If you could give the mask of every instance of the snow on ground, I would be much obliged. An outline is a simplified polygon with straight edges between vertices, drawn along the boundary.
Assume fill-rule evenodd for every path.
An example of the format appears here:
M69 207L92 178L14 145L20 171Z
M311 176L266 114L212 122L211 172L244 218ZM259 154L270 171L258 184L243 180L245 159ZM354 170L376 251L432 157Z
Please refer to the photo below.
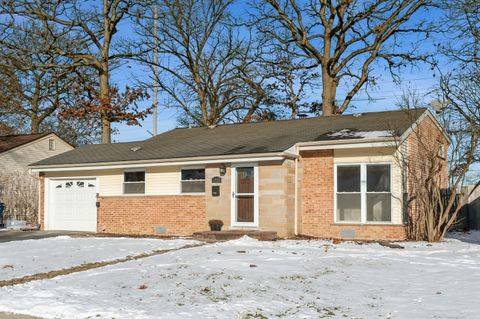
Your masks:
M479 318L480 307L480 242L462 241L480 236L475 233L460 240L452 239L433 245L421 242L404 243L405 249L393 249L374 244L358 245L350 242L334 245L327 241L295 241L261 242L248 238L222 243L187 249L46 280L0 289L0 311L10 311L52 318L276 318L463 318Z
M8 242L0 244L0 280L22 277L27 275L61 269L92 262L106 261L160 249L168 249L175 248L194 243L194 241L181 239L177 240L165 240L142 238L137 239L133 238L82 237L73 238L68 236L61 236L44 239L17 241Z

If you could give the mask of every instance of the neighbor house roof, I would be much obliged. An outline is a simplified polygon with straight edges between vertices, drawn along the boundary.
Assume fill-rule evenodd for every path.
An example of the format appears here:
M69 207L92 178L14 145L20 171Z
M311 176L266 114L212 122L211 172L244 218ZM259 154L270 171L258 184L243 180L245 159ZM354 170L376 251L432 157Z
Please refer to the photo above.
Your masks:
M20 146L34 141L44 137L50 134L51 133L40 133L36 134L30 134L8 135L0 136L0 153L2 153Z
M351 139L382 138L402 135L427 109L416 109L407 111L403 110L323 117L238 124L232 124L220 125L215 127L177 128L143 141L123 143L87 145L65 153L38 162L30 166L78 165L96 163L107 163L128 161L159 160L182 158L248 154L282 152L300 142L331 141L343 139Z

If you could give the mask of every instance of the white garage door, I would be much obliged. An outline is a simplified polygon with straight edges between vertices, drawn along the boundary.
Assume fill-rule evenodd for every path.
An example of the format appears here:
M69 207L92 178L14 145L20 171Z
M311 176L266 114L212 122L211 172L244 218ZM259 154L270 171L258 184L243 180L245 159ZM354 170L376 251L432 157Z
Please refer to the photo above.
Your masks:
M51 180L49 192L48 222L45 227L50 230L96 231L96 179L72 179L70 180Z

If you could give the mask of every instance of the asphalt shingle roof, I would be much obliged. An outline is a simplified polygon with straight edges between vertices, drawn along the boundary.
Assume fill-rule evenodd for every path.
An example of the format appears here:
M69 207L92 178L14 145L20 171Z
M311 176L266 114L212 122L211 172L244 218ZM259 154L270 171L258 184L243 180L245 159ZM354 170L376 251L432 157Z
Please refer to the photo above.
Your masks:
M36 134L30 134L8 135L0 135L0 153L2 153L20 146L31 142L50 134L51 133L40 133Z
M391 132L397 136L405 132L426 109L407 110L403 110L357 114L265 122L220 125L213 128L200 127L196 128L180 128L172 130L143 141L123 143L87 145L65 153L38 162L30 166L82 164L146 160L156 160L223 155L283 152L299 142L323 141L356 138L392 136L381 132ZM132 148L141 148L136 151Z

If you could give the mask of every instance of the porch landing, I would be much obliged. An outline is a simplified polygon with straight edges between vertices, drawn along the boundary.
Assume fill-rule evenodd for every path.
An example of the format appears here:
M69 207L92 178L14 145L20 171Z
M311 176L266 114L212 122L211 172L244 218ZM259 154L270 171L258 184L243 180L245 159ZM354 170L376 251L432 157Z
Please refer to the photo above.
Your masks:
M263 241L275 241L277 238L277 232L273 231L247 230L228 230L226 231L209 231L197 232L193 234L193 238L200 241L211 242L226 241L240 238L246 235L247 236Z

